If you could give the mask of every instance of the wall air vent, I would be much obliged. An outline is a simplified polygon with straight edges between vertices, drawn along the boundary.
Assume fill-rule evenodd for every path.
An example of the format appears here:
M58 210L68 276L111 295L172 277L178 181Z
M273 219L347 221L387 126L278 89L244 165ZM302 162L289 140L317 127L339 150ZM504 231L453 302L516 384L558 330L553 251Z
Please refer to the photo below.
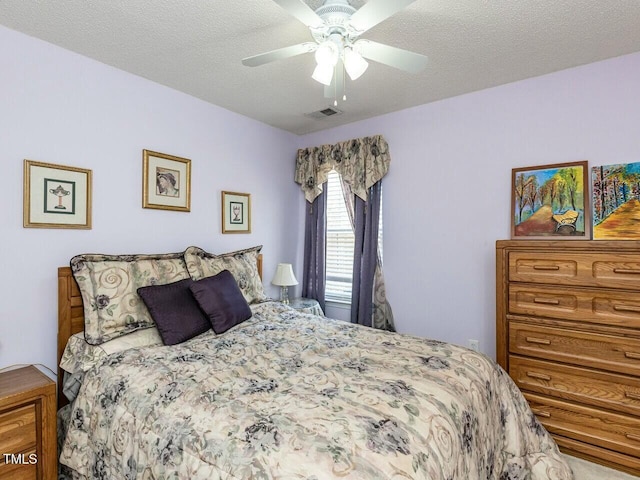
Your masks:
M335 115L339 115L343 113L342 111L334 107L327 107L327 108L317 111L305 114L305 116L312 118L319 119L329 117Z

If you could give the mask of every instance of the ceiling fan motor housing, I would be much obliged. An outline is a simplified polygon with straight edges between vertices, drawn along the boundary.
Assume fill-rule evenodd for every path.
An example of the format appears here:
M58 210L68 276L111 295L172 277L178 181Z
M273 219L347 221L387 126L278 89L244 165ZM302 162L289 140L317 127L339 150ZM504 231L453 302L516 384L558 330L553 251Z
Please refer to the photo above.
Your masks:
M342 24L351 17L352 14L356 12L355 8L351 6L347 0L326 0L322 6L315 11L318 16L324 20L327 24L331 24L335 21Z
M315 12L325 23L322 27L315 29L311 29L312 36L319 43L329 40L331 36L338 34L344 39L345 43L351 43L354 32L348 27L348 21L357 10L349 4L348 0L326 0L322 6L318 8Z

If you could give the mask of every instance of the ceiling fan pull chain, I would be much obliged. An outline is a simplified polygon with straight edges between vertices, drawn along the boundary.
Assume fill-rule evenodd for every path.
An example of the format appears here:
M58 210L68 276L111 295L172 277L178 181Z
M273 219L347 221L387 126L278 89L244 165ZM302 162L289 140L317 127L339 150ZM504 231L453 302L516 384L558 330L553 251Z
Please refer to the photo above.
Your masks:
M337 71L335 67L334 68L334 79L333 83L334 87L334 106L336 106L338 105L337 98L337 79L338 81Z
M347 97L346 96L346 68L344 62L342 62L343 76L342 74L343 88L343 101L346 101Z

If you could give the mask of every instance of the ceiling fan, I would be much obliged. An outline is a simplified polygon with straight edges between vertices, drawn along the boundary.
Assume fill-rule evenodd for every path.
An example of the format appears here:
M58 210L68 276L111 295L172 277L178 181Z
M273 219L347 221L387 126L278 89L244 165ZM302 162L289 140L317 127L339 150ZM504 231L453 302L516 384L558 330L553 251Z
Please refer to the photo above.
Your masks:
M244 65L253 67L307 53L315 52L316 67L311 78L325 85L325 98L336 97L343 96L344 86L344 71L354 81L366 71L368 65L366 59L387 65L407 72L418 73L426 67L427 57L421 54L360 38L362 34L415 1L416 0L370 0L359 9L355 9L347 0L325 0L322 6L314 11L303 0L272 0L310 28L314 42L306 42L245 58L241 61Z

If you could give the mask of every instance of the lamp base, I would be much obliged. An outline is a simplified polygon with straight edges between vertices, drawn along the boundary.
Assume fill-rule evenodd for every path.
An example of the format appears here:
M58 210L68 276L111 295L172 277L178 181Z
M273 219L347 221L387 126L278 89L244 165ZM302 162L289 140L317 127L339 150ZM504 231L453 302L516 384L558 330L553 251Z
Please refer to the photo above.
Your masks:
M280 302L287 305L291 302L289 302L288 286L281 286L280 295Z

